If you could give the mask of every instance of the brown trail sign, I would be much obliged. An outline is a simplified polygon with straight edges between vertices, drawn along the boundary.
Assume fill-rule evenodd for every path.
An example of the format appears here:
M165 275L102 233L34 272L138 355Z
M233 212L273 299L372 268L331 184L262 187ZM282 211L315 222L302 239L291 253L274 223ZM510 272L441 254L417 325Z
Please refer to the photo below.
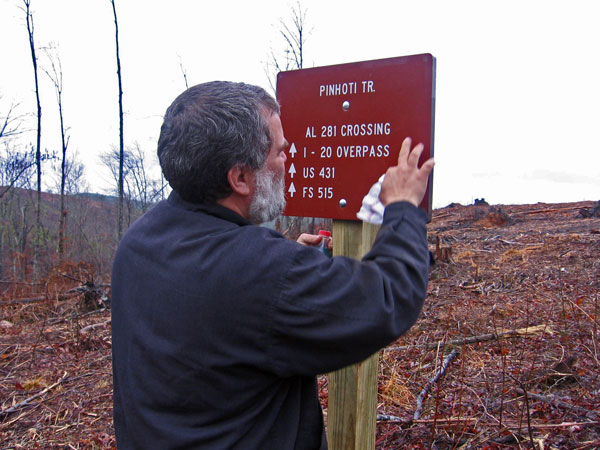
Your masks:
M425 149L421 157L421 163L433 155L435 80L435 59L429 54L418 55L284 72L278 75L277 96L281 106L281 117L285 135L289 143L286 188L289 203L284 214L295 216L355 220L363 198L369 189L388 168L396 163L401 144L405 137L410 136L414 143L423 142ZM422 206L431 215L431 179Z
M377 231L377 226L356 222L363 198L388 167L396 164L402 141L409 135L415 143L422 142L425 147L420 163L433 156L435 95L435 58L429 54L416 55L278 73L277 97L281 105L281 119L286 138L290 144L287 164L286 190L288 201L285 216L333 218L334 254L360 259L369 249ZM377 393L377 353L363 362L330 374L328 410L328 440L331 450L352 449L374 449ZM431 218L432 201L432 177L421 206Z

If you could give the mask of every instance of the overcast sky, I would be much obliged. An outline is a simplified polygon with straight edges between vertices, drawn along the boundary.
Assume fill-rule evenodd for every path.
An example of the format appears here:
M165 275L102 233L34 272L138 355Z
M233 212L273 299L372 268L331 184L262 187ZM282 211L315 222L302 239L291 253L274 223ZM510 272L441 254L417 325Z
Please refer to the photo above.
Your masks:
M305 49L305 68L431 52L437 59L434 208L453 202L469 203L480 196L495 204L600 200L600 80L598 8L595 1L406 1L302 0L309 31ZM190 85L217 79L249 82L270 89L264 69L270 48L279 53L285 48L278 34L280 19L288 20L293 3L274 0L261 1L117 0L124 90L125 144L137 142L153 154L163 112L185 86L180 64L184 66ZM118 144L119 135L113 11L109 0L31 0L37 47L56 43L63 67L65 120L71 136L69 151L77 150L87 169L87 178L94 190L106 190L110 178L98 165L98 155ZM20 114L35 112L32 68L21 0L0 0L0 41L2 45L2 68L0 72L0 116L16 102ZM54 93L47 77L42 73L43 147L59 150L60 140ZM48 60L38 51L41 66ZM31 133L27 142L36 140Z

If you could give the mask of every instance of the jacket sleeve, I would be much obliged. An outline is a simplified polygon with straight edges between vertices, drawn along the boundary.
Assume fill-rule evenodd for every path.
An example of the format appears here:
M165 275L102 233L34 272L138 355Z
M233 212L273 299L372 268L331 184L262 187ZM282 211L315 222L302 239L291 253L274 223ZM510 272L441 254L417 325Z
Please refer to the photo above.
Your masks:
M402 202L387 205L382 226L371 249L361 261L340 256L329 259L313 248L307 247L296 249L284 274L279 294L273 299L269 334L271 338L269 351L274 371L283 377L296 374L311 375L328 372L360 361L397 339L415 323L421 310L426 294L429 269L429 253L427 247L425 213L408 203Z

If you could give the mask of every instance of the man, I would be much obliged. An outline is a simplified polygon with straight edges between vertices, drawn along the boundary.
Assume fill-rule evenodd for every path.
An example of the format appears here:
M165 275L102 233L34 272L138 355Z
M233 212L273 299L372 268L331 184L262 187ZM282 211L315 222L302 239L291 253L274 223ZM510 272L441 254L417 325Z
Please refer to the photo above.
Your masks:
M242 449L246 450L327 449L322 414L317 395L316 376L360 361L396 339L417 320L426 294L429 264L424 213L416 208L423 197L433 160L417 166L422 144L412 150L409 138L402 145L398 165L387 170L380 197L386 208L384 221L372 249L361 262L343 257L328 258L313 247L288 240L274 230L254 225L276 218L284 209L285 142L277 102L260 88L239 83L215 82L192 87L179 96L167 110L158 144L158 154L163 172L174 192L133 224L123 238L115 258L112 277L113 319L114 418L118 449ZM315 245L321 237L305 235L299 241Z

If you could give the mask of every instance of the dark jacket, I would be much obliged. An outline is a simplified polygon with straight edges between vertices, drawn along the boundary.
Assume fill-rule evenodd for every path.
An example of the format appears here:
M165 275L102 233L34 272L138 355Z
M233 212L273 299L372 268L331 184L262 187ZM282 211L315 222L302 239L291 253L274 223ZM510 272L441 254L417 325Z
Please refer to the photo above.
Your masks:
M217 205L191 205L173 194L135 222L121 241L114 263L112 279L112 310L115 431L119 449L175 449L314 450L327 448L315 377L362 360L399 337L417 320L426 292L429 264L424 213L406 202L387 206L383 224L373 246L362 262L343 257L328 258L316 249L300 245L267 228L251 225L236 213Z

